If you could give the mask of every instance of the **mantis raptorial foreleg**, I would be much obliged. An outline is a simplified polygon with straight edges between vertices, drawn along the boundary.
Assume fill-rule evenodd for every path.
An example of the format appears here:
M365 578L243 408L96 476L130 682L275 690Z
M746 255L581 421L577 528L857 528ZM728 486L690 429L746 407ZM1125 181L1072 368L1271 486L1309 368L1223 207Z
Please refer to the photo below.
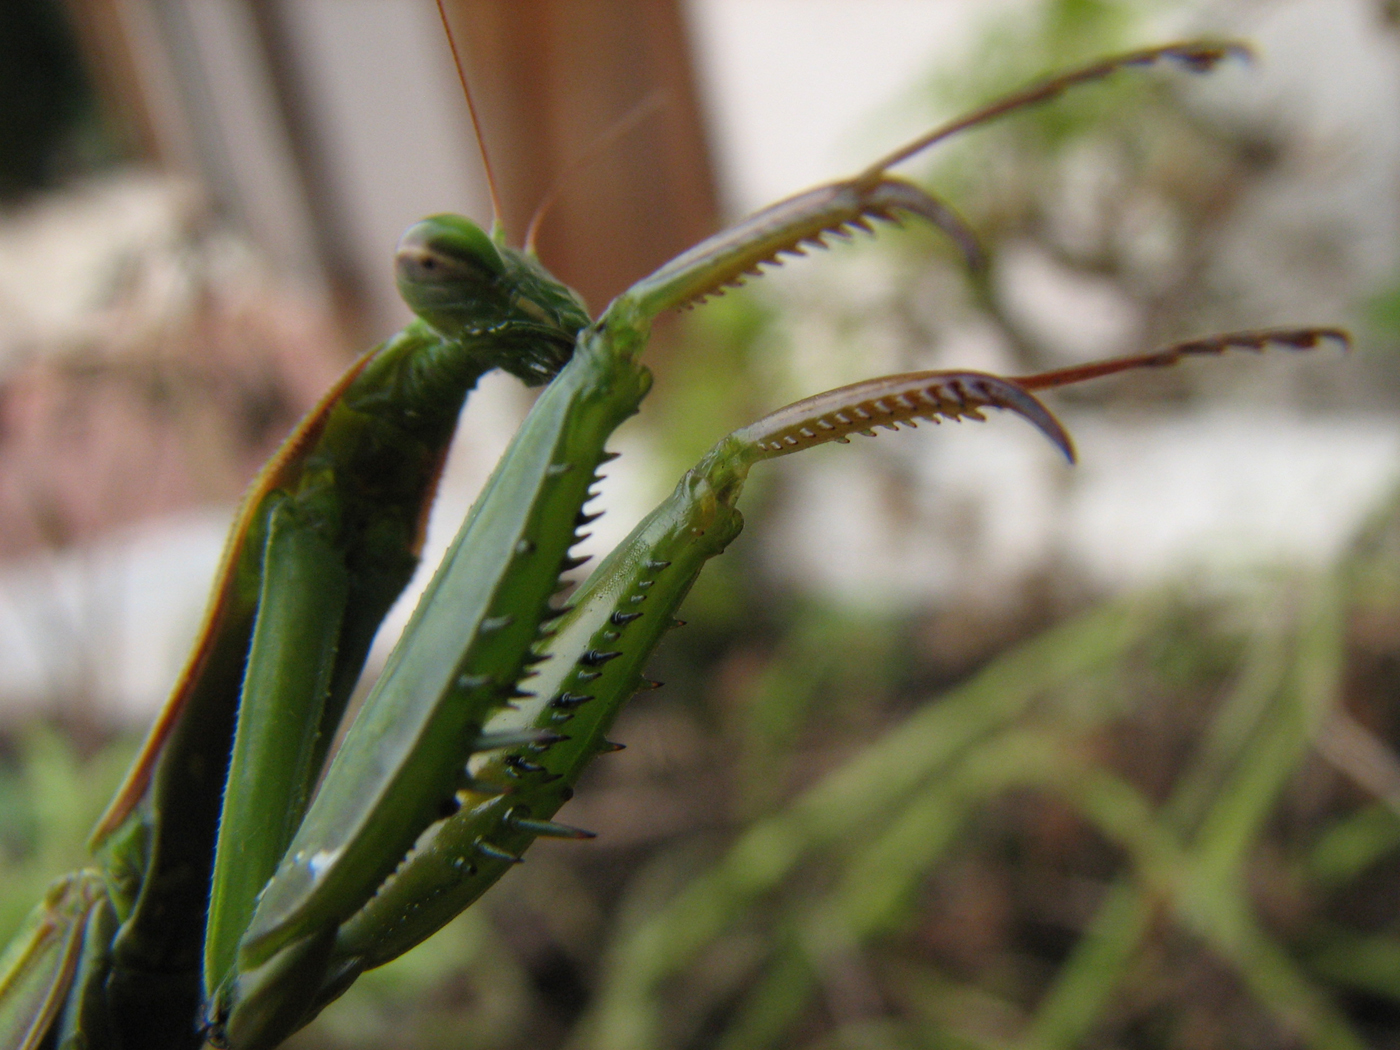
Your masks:
M1119 56L1037 84L913 142L857 175L775 204L668 263L615 300L597 321L527 253L513 251L461 217L437 216L409 229L397 255L400 290L420 319L361 359L301 425L255 482L232 531L203 634L148 744L94 835L107 869L62 881L0 966L0 1050L59 1037L75 1048L193 1047L205 1036L247 1050L274 1046L343 990L359 972L404 952L476 898L540 835L585 835L552 820L587 761L610 746L603 736L696 575L742 527L735 503L753 463L858 433L1003 408L1024 416L1072 458L1068 436L1031 391L1235 346L1313 345L1329 328L1222 336L1146 355L1011 380L974 373L925 373L881 378L801 401L725 438L579 589L568 609L550 604L583 525L609 435L639 405L651 381L639 359L656 315L710 296L809 244L904 212L947 231L974 268L982 261L974 235L944 202L885 169L951 133L1122 68L1168 58L1205 70L1237 47L1186 43ZM487 485L310 803L308 799L377 626L413 570L442 458L463 400L482 372L497 366L546 388Z
M650 382L638 359L656 314L715 292L822 234L905 211L947 228L972 256L971 239L946 206L913 185L888 177L878 166L851 180L819 188L769 208L674 260L615 300L597 323L581 333L572 359L540 399L483 493L328 772L318 795L261 898L238 953L239 977L218 988L209 1017L215 1031L246 1047L273 1045L330 994L344 987L360 962L348 961L327 931L354 923L417 840L482 779L465 760L493 746L491 730L504 706L516 699L551 612L548 599L558 585L608 436L638 405ZM1132 63L1170 56L1201 67L1219 60L1228 48L1176 46L1131 56ZM767 455L791 451L805 427L774 436ZM300 1006L282 989L319 983L324 991ZM407 920L401 915L390 923L365 919L360 927L382 938ZM510 860L507 842L501 856L480 861L499 868ZM1028 416L1037 408L1022 388L1015 388ZM435 608L454 609L453 623L431 612ZM429 900L444 894L441 884L424 892ZM514 838L530 838L528 825L516 827Z
M242 949L242 964L255 969L299 937L348 917L369 896L457 787L464 750L494 709L508 699L547 613L547 604L572 542L572 528L610 433L637 408L650 380L637 361L655 315L715 292L778 255L827 232L904 212L921 215L970 242L945 205L911 184L883 177L823 187L766 210L678 258L616 299L596 324L581 334L573 358L537 403L469 517L425 600L458 608L461 621L450 631L439 620L416 616L366 707L365 728L353 727L284 861L260 901ZM377 783L365 775L376 768L393 771ZM468 557L475 568L452 570Z
M1006 409L1030 421L1072 461L1073 449L1068 434L1028 387L1049 388L1130 369L1165 365L1189 354L1223 352L1230 348L1261 349L1269 343L1308 349L1324 338L1346 338L1340 331L1307 329L1239 333L1170 347L1165 350L1011 380L979 373L929 372L877 378L802 400L725 437L682 479L670 497L642 521L574 593L530 658L539 668L483 726L480 740L499 745L478 751L464 770L453 803L457 810L426 827L406 857L361 909L341 924L333 942L316 942L316 965L324 967L321 990L303 1017L339 994L359 973L389 961L426 938L469 905L513 865L536 837L586 838L590 834L552 820L592 757L616 749L605 736L621 704L649 684L642 675L645 661L674 621L673 616L703 567L738 535L743 523L736 505L751 467L758 462L884 428L891 430L923 420L981 419L984 408ZM228 1025L234 1045L266 1045L267 1000L285 1006L280 986L293 971L304 977L309 941L301 941L253 977Z
M891 430L923 420L978 419L987 407L1010 411L1030 421L1071 461L1074 457L1072 441L1051 412L1027 390L1080 381L1067 370L1010 380L979 373L927 372L872 379L802 400L725 437L588 577L551 628L551 637L539 647L540 669L526 684L529 692L486 722L485 734L500 738L533 730L539 737L477 756L470 767L473 784L459 793L460 810L435 827L368 903L339 929L333 967L372 968L406 951L466 907L514 862L535 837L588 837L587 833L550 822L590 758L617 748L604 738L620 706L636 692L653 686L643 675L644 661L673 624L672 617L706 562L723 551L743 526L736 504L753 464L884 427ZM1209 344L1215 354L1231 347L1261 349L1267 342L1308 349L1321 338L1346 339L1340 331L1308 329L1242 333L1174 346L1158 352L1079 366L1087 378L1162 364Z
M539 738L475 756L470 771L474 784L459 793L460 810L437 825L366 905L340 929L335 952L339 966L373 967L403 952L467 906L519 857L535 836L588 837L551 819L592 757L616 749L604 737L622 703L648 684L642 673L647 659L674 622L672 617L705 564L728 546L744 524L736 504L753 463L797 450L784 439L792 426L845 415L852 424L833 423L801 447L839 439L873 424L861 419L878 401L891 407L877 422L888 427L918 419L980 418L982 408L1008 409L1028 419L1068 455L1070 439L1047 409L1013 382L984 374L943 372L872 380L800 402L724 438L589 576L551 627L551 636L539 647L540 671L525 684L529 692L486 722L485 733L495 738L534 730Z
M373 893L463 784L465 757L478 747L482 726L514 693L550 611L548 603L564 570L579 517L611 431L636 410L651 381L638 359L656 314L713 292L743 273L823 232L903 210L943 220L946 208L911 184L880 178L866 187L843 184L818 190L760 213L731 231L707 241L617 298L596 324L583 332L570 362L540 398L482 493L356 723L351 728L281 865L264 890L240 951L240 968L257 971L279 953L348 919ZM434 606L456 609L454 622L429 613Z
M563 561L576 538L580 510L604 454L600 442L580 448L587 460L566 460L553 432L558 420L575 421L576 446L583 443L589 407L598 381L642 376L626 355L610 355L612 342L600 335L591 349L586 343L544 397L566 398L565 411L539 413L549 444L533 438L534 412L516 440L526 451L546 447L537 464L572 464L555 479L579 475L563 546L542 552L554 562L524 606L482 608L489 618L524 617L539 608L507 690L484 669L490 653L478 642L441 679L448 699L425 709L422 678L399 680L405 668L439 666L422 660L418 648L438 641L417 617L365 707L385 719L354 723L302 828L259 905L241 961L250 973L246 985L233 990L225 1036L236 1046L273 1046L304 1013L287 1007L286 985L293 976L304 984L317 967L325 967L323 999L343 988L361 969L390 959L438 928L490 885L537 834L571 834L548 822L588 760L604 745L602 734L618 706L637 689L641 665L671 623L671 615L705 562L723 550L743 524L734 504L752 462L791 451L783 439L793 417L791 410L725 440L592 576L544 649L534 650ZM1068 438L1047 410L1018 386L996 377L956 373L906 377L845 390L797 407L804 411L851 412L854 424L829 426L827 441L867 428L865 403L896 403L880 422L891 425L917 418L978 416L981 407L1011 408L1032 420L1068 453ZM364 786L373 779L360 749L407 725L421 728L400 738L418 748L413 769L433 760L443 735L460 746L449 758L437 791L386 818L390 787L355 806L333 787L339 778ZM481 570L452 560L470 543L478 550L484 530L470 518L433 588L464 603L480 585ZM398 872L369 871L347 855L371 842L383 856L401 857L426 830L429 834ZM508 556L522 540L521 574L540 551L526 512L516 530L499 535ZM528 692L514 687L529 663L553 654ZM344 916L316 911L328 904L343 904L355 890L367 904ZM584 714L585 691L604 678L605 699ZM385 818L387 825L355 838L366 817ZM320 931L342 925L329 956ZM533 742L486 750L491 743L534 735ZM382 845L390 832L407 839L391 855ZM446 801L463 808L436 828ZM556 731L569 718L578 718L564 739ZM462 757L473 748L481 758L467 767ZM594 354L615 361L607 367L590 361ZM449 725L444 709L457 719L477 719ZM493 796L482 785L500 785Z

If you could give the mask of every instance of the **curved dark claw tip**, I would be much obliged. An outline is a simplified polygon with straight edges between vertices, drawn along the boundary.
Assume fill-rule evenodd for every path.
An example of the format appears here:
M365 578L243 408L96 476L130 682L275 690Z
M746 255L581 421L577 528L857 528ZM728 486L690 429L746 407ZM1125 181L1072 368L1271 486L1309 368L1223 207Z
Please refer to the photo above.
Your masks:
M1031 393L1010 380L992 376L980 380L981 392L988 402L1001 408L1016 412L1038 429L1059 449L1071 466L1078 462L1072 438L1050 409Z

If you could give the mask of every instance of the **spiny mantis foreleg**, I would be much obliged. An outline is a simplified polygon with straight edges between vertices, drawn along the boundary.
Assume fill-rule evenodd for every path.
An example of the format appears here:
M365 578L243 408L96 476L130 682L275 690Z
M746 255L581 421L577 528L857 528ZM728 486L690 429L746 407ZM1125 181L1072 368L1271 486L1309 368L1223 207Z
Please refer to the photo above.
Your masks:
M191 1046L212 844L222 798L227 842L256 838L250 861L222 846L202 952L213 1034L250 1048L278 1043L355 975L428 931L421 916L462 897L462 870L433 874L430 849L415 852L391 882L383 881L419 837L463 798L484 800L495 830L471 841L474 895L536 834L569 834L548 819L557 803L543 784L528 815L485 792L494 769L508 765L517 796L571 747L556 726L570 709L579 731L620 702L597 692L653 646L665 626L612 607L605 627L586 626L585 600L558 638L546 641L550 594L565 568L607 435L641 400L649 380L637 360L653 318L661 311L704 298L807 244L905 211L949 232L974 268L981 260L974 236L946 204L885 170L942 137L1130 65L1173 59L1204 70L1238 47L1187 43L1132 53L1045 81L925 136L854 177L782 201L676 259L620 297L591 329L574 296L537 265L458 217L439 216L410 230L399 255L401 286L420 320L381 349L404 351L402 370L381 353L370 355L327 397L259 479L235 530L209 621L184 679L97 837L106 840L106 893L51 909L63 937L0 971L0 1035L42 1031L62 1005L61 1030L98 1047L122 1042L98 1015L115 1003L127 1044ZM339 475L357 487L402 475L402 456L384 471L377 459L428 406L450 421L473 379L475 349L529 381L547 380L567 357L578 333L576 361L540 402L477 506L395 658L247 924L261 882L284 849L370 635L411 562L445 437L431 439L411 492L389 498L371 491L366 509L392 508L398 537L380 548L382 519L350 513L348 533L335 535L347 498L332 493L325 517L316 508L319 480ZM712 512L711 544L737 529L736 498L749 462L868 429L994 405L1018 411L1061 441L1062 433L1027 390L1084 379L1090 372L1066 370L1013 382L986 376L898 377L792 407L725 440L659 513L691 524ZM638 534L581 595L608 593L609 577L672 610L710 550L701 537L674 558L660 556L683 537ZM548 726L511 707L545 643L555 668L598 688L549 694ZM76 953L75 929L87 936L118 917L124 922L110 952ZM263 720L285 713L284 670L300 683L298 713L285 734ZM353 551L362 540L389 556L388 572L376 582ZM223 772L239 696L238 744L225 787ZM287 813L279 831L262 833L262 811ZM328 614L313 597L326 588L345 597ZM38 1004L39 1028L14 1014L14 1004ZM359 418L359 407L388 410L387 426ZM448 383L432 369L444 353L458 376ZM289 646L277 619L309 631ZM602 648L613 632L637 650ZM342 615L358 624L348 636L335 620Z
M1012 411L1031 422L1072 461L1075 455L1068 434L1028 387L1053 387L1130 369L1165 365L1189 354L1280 344L1304 350L1327 338L1345 341L1345 334L1333 329L1292 329L1219 336L1158 351L1015 380L971 372L926 372L877 378L802 400L724 438L576 591L526 662L541 666L485 724L452 803L456 811L427 827L403 862L374 895L319 948L318 964L324 971L321 991L296 1019L308 1016L339 994L365 969L384 964L430 935L475 900L513 864L536 837L588 838L590 834L552 821L592 757L617 748L604 737L623 701L650 685L642 675L643 664L672 623L674 614L706 562L723 551L743 527L736 503L754 463L860 434L915 425L917 420L980 419L986 407ZM285 1002L277 990L301 961L295 948L286 962L273 958L262 972L251 971L229 1030L237 1045L261 1045L262 1001Z
M370 900L413 843L475 779L461 768L465 755L499 746L484 727L516 696L550 612L549 597L569 559L573 533L611 430L636 408L650 381L637 360L656 314L704 298L807 242L902 211L917 214L949 231L975 261L975 243L947 206L911 184L885 175L884 168L950 132L935 132L852 179L820 187L765 210L666 265L615 300L599 321L580 335L574 357L535 407L470 516L379 683L326 776L321 790L261 898L238 953L238 979L218 989L211 1024L245 1046L269 1045L302 1019L309 1004L262 990L286 984L293 973L303 985L331 963L338 928ZM1213 45L1174 45L1121 57L1043 84L1010 103L985 110L979 121L1104 75L1120 66L1173 58L1199 69L1211 66L1234 49ZM423 612L432 605L454 609L456 622Z
M611 431L636 409L651 380L637 361L655 315L715 292L783 252L828 232L904 210L962 234L945 205L911 184L888 178L820 188L759 213L732 230L704 242L618 297L596 324L581 334L573 358L541 397L479 499L419 609L439 601L460 611L458 622L416 615L356 726L352 729L276 875L265 891L241 949L241 966L253 969L302 936L335 926L365 901L457 786L459 758L474 746L482 723L508 699L548 611L547 602L572 545L572 529Z
M430 848L421 843L408 860L328 942L319 933L286 942L249 967L227 1026L228 1037L238 1046L270 1045L315 1005L289 1008L284 988L293 973L304 979L318 967L326 970L324 999L333 997L363 968L384 963L431 933L489 885L536 834L570 834L568 830L531 817L553 815L584 765L606 744L600 738L620 702L635 691L640 663L649 655L704 562L722 551L742 525L734 505L751 462L774 455L753 434L728 438L591 578L586 595L622 587L630 591L621 609L608 609L603 635L627 636L627 650L598 648L586 611L598 612L598 599L587 597L560 621L563 625L546 650L570 654L544 663L537 683L511 691L512 705L497 703L485 722L470 726L481 761L449 770L452 802L464 808L437 830ZM948 373L882 388L884 396L919 398L897 413L906 421L919 417L975 417L986 407L1007 407L1028 417L1068 452L1068 439L1047 410L1012 382L973 373ZM606 676L611 699L579 717L564 735L556 732L570 707L580 707L586 684ZM319 845L336 863L343 838ZM343 808L324 820L333 833L347 816ZM286 892L275 881L263 902L282 903L273 893ZM306 848L299 836L293 847L293 864ZM347 768L337 757L327 782ZM547 651L526 653L526 664L543 659ZM860 399L850 402L851 411L862 412ZM587 647L572 653L569 647L581 641ZM407 705L395 704L400 718ZM569 385L568 369L559 384ZM550 767L538 764L548 754ZM288 879L283 887L301 888Z
M529 693L489 721L485 730L498 738L519 735L521 742L478 756L472 763L473 786L459 793L460 810L426 832L406 861L363 909L341 927L334 946L328 989L334 989L363 969L380 965L421 941L471 903L517 860L535 837L590 837L552 819L590 759L616 749L605 737L620 706L636 692L653 686L643 675L645 661L674 621L673 617L706 562L722 552L743 527L736 504L753 464L822 444L929 421L981 419L984 408L1006 409L1027 419L1072 461L1072 441L1053 415L1027 388L1060 386L1126 370L1174 363L1186 355L1276 344L1307 350L1323 339L1346 340L1335 328L1245 332L1179 344L1154 353L1092 363L1076 369L1009 380L981 373L923 372L868 380L799 401L723 438L681 481L665 502L645 518L573 595L539 654L547 659L528 684Z
M248 1005L233 1014L229 1030L239 1045L261 1045L297 1019L297 1009L284 997L267 1013L264 997L246 994L253 975L279 956L277 984L293 971L304 976L322 966L336 928L360 908L463 784L464 756L486 745L481 728L515 693L550 611L548 603L569 560L580 513L611 431L637 408L651 381L638 359L656 314L714 291L739 274L821 232L901 209L944 222L947 209L915 186L883 179L866 188L811 192L709 240L618 298L596 324L582 333L572 359L536 404L469 516L375 689L334 760L284 859L262 894L238 954L244 992L227 985L216 993L211 1016L216 1029L241 997ZM453 618L429 613L434 607L454 609Z
M538 733L538 738L479 755L471 765L473 784L458 795L461 810L441 823L358 914L341 928L335 952L345 965L375 966L403 952L470 903L514 861L535 836L588 837L549 819L570 795L579 774L595 755L617 749L604 736L622 702L649 684L642 675L644 663L674 622L672 617L705 564L726 549L744 524L736 505L749 471L756 462L796 451L783 440L795 418L822 420L844 416L858 422L824 429L822 441L842 440L854 429L866 429L860 415L879 412L883 426L922 419L981 419L984 408L1007 409L1029 420L1069 457L1069 437L1046 407L1011 381L976 372L941 372L876 379L805 400L725 437L595 570L571 598L537 653L542 659L538 674L525 683L528 693L497 713L484 727L493 737Z

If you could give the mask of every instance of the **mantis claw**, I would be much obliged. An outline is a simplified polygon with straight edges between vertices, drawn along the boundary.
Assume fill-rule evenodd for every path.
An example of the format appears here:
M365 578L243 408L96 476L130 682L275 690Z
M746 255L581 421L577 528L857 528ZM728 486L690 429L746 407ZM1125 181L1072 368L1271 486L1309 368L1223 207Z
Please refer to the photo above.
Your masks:
M1075 457L1072 440L1050 410L1017 382L987 374L967 372L921 372L876 378L827 392L790 405L735 433L733 441L751 447L760 459L784 455L830 441L845 441L852 432L874 437L874 425L893 430L916 419L982 419L980 408L993 407L1012 411L1034 424L1073 464Z

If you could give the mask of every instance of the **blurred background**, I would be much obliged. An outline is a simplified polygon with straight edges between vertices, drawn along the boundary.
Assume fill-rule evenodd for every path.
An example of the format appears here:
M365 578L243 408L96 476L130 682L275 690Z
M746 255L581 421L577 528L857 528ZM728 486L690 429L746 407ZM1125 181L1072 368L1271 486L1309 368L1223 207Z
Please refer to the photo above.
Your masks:
M1196 1047L1400 1047L1400 9L1385 0L457 0L447 5L479 108L513 240L551 189L540 255L597 310L629 283L727 221L821 180L848 174L937 122L1045 72L1127 48L1201 34L1249 39L1257 55L1200 78L1178 68L1130 72L967 135L904 167L967 216L993 260L987 285L972 285L938 234L892 227L797 262L662 325L648 354L658 382L644 412L619 432L594 550L607 550L723 432L793 399L877 373L948 366L1020 374L1230 329L1340 323L1356 336L1352 353L1270 351L1091 383L1052 397L1080 448L1072 470L1018 420L936 427L816 451L763 469L746 494L747 531L700 581L651 670L667 687L635 699L611 735L629 746L590 771L562 819L600 832L594 843L537 843L522 866L432 942L363 980L295 1041L302 1048ZM430 0L6 0L0 7L0 934L7 935L53 876L83 863L82 840L181 666L239 493L295 421L353 356L406 321L390 279L398 232L424 214L453 209L490 221L481 163L441 23ZM515 381L491 376L470 400L429 543L442 550L531 398ZM663 108L579 166L609 127L658 92Z

